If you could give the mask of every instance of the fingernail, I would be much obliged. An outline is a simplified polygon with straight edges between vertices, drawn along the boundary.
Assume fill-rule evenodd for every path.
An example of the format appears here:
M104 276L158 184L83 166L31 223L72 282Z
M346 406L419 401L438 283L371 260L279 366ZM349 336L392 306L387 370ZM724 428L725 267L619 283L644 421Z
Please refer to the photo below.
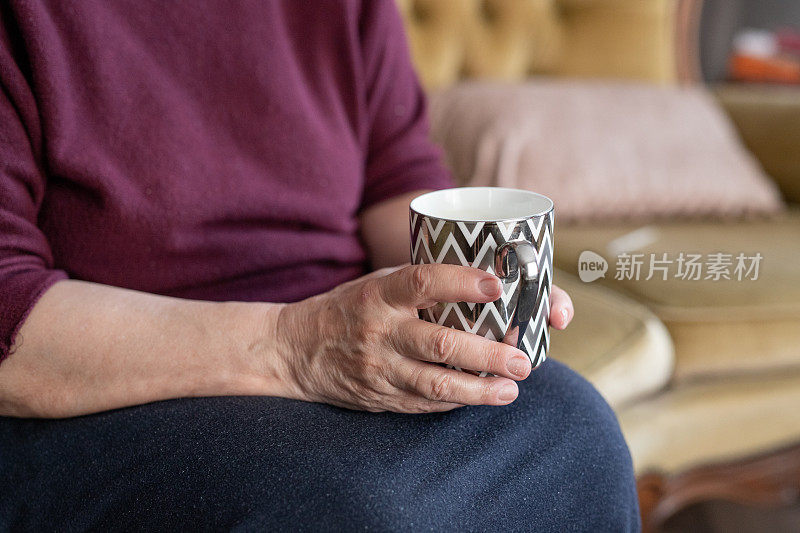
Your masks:
M531 364L527 357L515 356L510 359L507 363L507 368L510 373L516 376L523 378L527 375L531 368Z
M563 325L566 325L568 321L569 315L569 314L566 308L565 308L561 310L562 322Z
M499 279L495 277L487 278L483 280L479 283L479 287L482 292L487 296L494 296L497 294L499 287Z
M508 402L512 401L516 398L518 393L518 389L516 385L510 383L503 386L500 390L498 397L500 401Z

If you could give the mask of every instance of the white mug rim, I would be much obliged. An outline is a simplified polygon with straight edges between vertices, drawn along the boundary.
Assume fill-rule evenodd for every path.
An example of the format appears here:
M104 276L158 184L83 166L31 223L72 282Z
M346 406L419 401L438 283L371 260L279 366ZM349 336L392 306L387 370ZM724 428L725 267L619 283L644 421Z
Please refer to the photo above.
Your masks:
M543 216L553 211L554 207L553 201L546 196L532 191L503 187L456 187L448 189L442 189L425 193L414 198L410 203L409 207L411 211L425 217L452 222L475 223L479 222L491 224L501 222L519 221ZM482 191L498 191L505 194L512 194L518 196L526 196L537 201L546 203L544 207L526 215L502 218L496 217L466 218L455 218L444 216L439 216L430 210L418 207L421 202L430 201L432 197L457 194L461 191L472 191L479 192Z

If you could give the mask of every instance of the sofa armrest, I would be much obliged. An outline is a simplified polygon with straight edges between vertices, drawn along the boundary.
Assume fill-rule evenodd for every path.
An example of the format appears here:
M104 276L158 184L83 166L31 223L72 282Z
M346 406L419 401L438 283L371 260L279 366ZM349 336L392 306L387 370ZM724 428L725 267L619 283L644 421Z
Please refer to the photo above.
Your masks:
M730 116L740 133L745 144L759 161L764 169L776 182L787 201L800 204L800 88L787 86L741 85L730 84L717 86L714 91L721 104Z

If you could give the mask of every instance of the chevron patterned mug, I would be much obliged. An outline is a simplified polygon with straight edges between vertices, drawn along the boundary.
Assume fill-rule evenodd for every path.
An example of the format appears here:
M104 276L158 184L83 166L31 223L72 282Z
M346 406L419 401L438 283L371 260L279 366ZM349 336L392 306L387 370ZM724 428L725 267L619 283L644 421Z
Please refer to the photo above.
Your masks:
M503 283L503 293L498 300L486 304L462 302L454 303L440 303L420 311L420 318L434 323L474 333L515 346L527 353L534 369L545 360L549 343L549 301L552 279L553 241L553 203L549 198L533 192L499 187L465 187L430 192L415 198L410 204L411 260L413 264L444 263L477 267L497 275Z

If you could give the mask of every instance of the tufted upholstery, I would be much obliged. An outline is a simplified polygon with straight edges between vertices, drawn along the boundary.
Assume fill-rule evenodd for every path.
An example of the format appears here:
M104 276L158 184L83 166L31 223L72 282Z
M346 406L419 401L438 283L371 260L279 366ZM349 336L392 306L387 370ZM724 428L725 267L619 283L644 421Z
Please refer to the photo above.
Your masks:
M396 0L404 17L414 60L424 85L430 89L446 86L464 77L495 78L516 81L533 74L544 74L580 77L609 77L645 80L666 83L687 79L685 49L693 28L682 23L687 4L697 4L690 0Z

